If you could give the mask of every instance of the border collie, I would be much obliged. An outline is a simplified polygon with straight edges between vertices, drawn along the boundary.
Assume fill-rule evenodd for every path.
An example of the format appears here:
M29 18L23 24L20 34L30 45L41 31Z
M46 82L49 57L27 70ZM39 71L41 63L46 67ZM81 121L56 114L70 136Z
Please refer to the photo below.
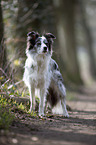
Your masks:
M47 101L51 107L54 113L55 111L56 113L56 106L57 108L59 103L59 108L61 105L62 111L59 109L57 109L58 114L62 114L66 117L69 117L66 107L65 100L66 91L63 83L63 79L58 67L57 63L51 58L52 54L52 47L53 39L55 39L55 37L53 34L49 33L47 33L42 36L41 36L36 32L32 31L27 34L27 47L26 52L27 58L25 64L25 69L23 77L23 80L29 89L30 97L30 103L31 101L30 107L30 111L34 111L35 109L35 100L36 90L38 90L40 99L39 108L39 116L44 116L45 111L44 111L46 99Z

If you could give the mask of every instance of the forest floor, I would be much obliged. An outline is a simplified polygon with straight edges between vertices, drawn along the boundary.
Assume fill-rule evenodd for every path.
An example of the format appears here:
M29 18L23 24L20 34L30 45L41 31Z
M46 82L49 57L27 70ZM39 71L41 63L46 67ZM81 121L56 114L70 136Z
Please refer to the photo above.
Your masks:
M96 145L96 85L93 86L95 87L91 87L80 89L82 90L74 94L74 99L66 102L71 107L72 111L68 111L70 116L69 118L65 118L59 115L60 116L54 115L50 115L46 117L42 118L37 117L33 117L26 113L23 114L21 111L21 113L17 111L16 114L16 118L12 124L9 130L10 131L5 132L1 129L0 138L0 145L14 145L12 144L21 145L50 145L77 145Z

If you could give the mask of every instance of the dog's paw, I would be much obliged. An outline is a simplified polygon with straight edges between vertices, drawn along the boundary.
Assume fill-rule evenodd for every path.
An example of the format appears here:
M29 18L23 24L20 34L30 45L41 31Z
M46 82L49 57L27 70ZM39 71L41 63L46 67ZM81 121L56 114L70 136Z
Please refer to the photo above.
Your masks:
M64 115L64 117L69 118L69 116L68 112L66 112L62 115Z
M32 110L32 109L31 106L28 112L30 112L31 114Z
M46 115L39 113L39 116L44 117Z
M45 117L45 114L43 113L39 113L39 117Z
M30 108L28 112L31 113L33 113L33 115L35 111L31 108Z

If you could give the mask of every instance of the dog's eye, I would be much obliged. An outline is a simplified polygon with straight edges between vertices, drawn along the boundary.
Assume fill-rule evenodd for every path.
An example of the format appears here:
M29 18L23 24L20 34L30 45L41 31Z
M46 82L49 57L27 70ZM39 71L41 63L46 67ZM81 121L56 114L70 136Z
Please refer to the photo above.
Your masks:
M47 45L48 45L48 42L44 43Z
M37 46L40 46L42 44L39 42L38 41Z

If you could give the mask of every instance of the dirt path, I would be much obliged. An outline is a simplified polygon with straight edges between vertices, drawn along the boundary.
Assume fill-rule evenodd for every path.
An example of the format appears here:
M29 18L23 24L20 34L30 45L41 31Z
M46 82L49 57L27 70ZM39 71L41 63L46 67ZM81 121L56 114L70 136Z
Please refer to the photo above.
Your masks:
M1 131L0 140L0 145L14 145L12 144L21 145L69 145L96 145L96 89L95 87L93 88L86 88L82 91L79 93L75 94L74 99L73 101L68 101L67 103L72 109L73 110L69 112L70 117L69 118L65 118L61 116L52 116L46 117L41 119L37 117L30 117L30 115L26 114L21 114L17 112L16 114L17 118L13 123L11 127L9 132L5 133L6 132Z

